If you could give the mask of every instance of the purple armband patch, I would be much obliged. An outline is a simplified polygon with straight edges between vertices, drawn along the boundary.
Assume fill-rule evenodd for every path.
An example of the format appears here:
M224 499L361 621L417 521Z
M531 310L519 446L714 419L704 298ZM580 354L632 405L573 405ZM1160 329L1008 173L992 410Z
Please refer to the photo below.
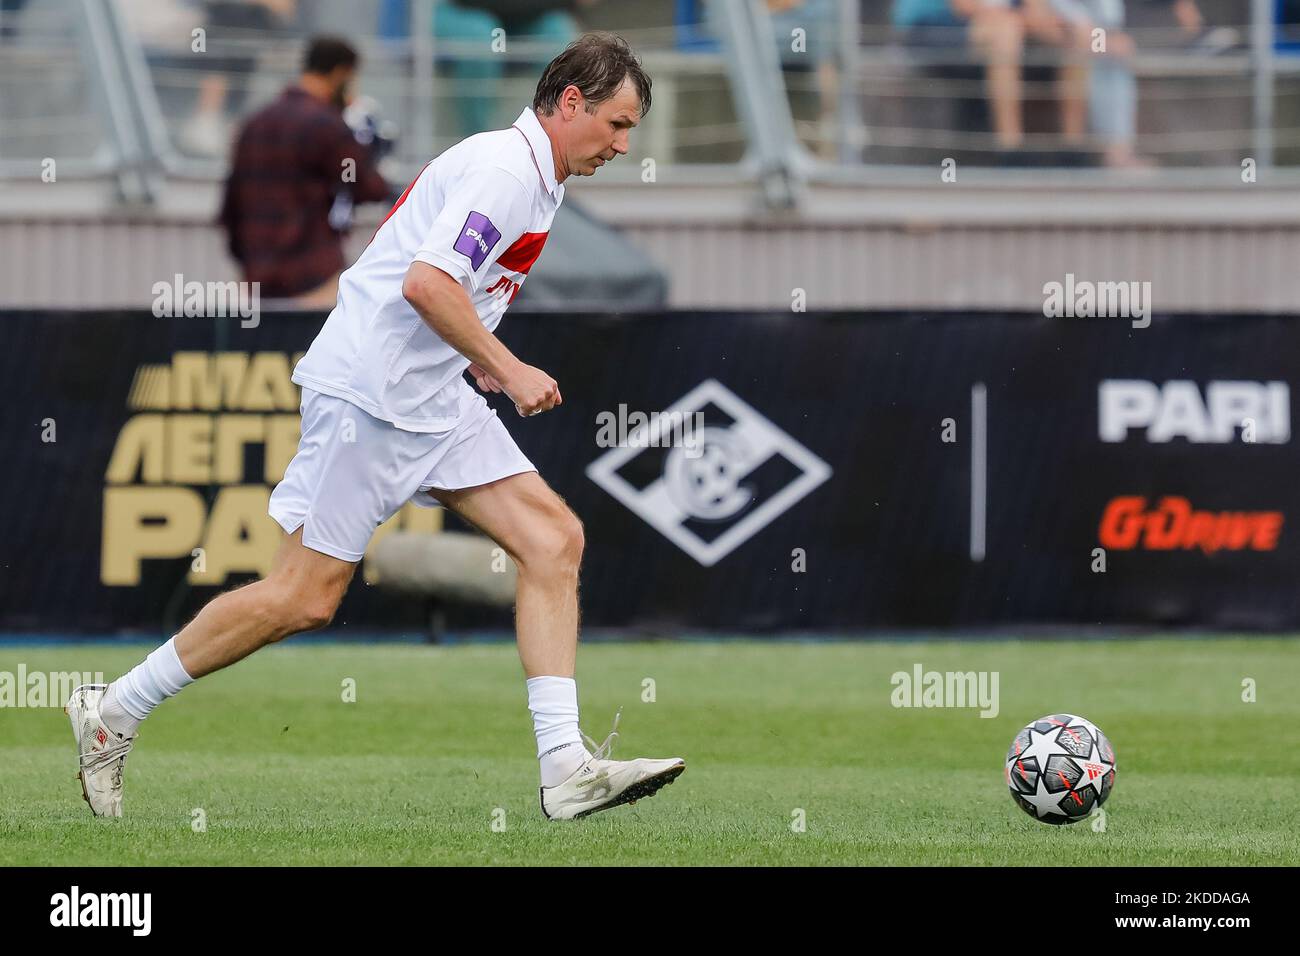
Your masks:
M470 259L473 271L477 271L502 236L486 216L478 212L470 211L462 231L453 248Z

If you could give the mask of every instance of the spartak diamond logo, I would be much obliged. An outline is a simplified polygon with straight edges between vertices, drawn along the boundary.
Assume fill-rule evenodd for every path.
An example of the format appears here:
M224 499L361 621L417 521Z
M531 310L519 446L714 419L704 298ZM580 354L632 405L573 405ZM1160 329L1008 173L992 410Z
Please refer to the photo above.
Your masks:
M829 465L713 378L708 379L677 401L655 420L629 434L626 446L613 448L586 467L587 476L702 565L711 567L829 478L833 471ZM704 427L691 436L693 447L660 447L670 443L657 433L667 427L658 423L691 418L703 412Z

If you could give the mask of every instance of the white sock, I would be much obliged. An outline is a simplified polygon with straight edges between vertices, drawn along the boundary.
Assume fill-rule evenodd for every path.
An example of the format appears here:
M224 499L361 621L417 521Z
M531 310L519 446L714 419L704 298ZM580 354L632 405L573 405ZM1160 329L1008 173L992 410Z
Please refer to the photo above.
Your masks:
M174 695L193 681L180 662L173 638L155 650L141 663L110 685L100 705L101 718L108 728L120 737L133 736L141 722L164 700Z
M579 727L576 682L573 678L542 676L527 679L528 705L533 717L543 787L553 787L567 779L591 756L583 743Z

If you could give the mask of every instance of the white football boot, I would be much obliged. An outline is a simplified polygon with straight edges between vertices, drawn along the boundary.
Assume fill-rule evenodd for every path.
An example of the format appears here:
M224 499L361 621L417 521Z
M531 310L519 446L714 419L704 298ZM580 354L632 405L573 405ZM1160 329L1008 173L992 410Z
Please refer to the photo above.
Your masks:
M70 719L77 742L80 767L78 777L82 784L83 795L95 816L122 817L122 788L125 757L132 748L136 737L120 738L103 723L100 714L100 704L108 686L103 684L81 685L72 692L64 712Z
M540 788L541 810L548 820L580 819L594 813L649 797L674 780L685 770L685 761L679 758L616 761L608 759L620 717L616 715L613 730L599 747L594 747L594 741L582 735L593 755L567 779L557 786Z

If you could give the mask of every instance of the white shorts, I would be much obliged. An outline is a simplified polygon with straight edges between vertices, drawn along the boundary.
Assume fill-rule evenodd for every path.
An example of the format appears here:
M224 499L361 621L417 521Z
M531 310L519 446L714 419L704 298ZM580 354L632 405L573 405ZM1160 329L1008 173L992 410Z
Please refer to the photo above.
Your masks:
M374 530L410 500L422 507L438 507L438 501L426 492L430 488L457 491L537 469L518 448L486 400L461 379L460 419L452 429L437 433L409 432L374 417L350 402L303 387L301 405L302 422L299 448L269 500L269 513L288 534L302 527L304 546L351 563L361 560Z

